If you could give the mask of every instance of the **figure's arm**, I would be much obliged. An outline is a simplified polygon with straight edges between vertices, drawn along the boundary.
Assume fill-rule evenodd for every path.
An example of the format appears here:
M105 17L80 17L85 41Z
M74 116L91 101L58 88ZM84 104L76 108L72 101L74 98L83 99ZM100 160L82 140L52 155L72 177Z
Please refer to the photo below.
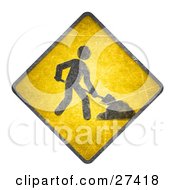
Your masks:
M55 77L55 80L64 82L64 80L62 78L62 71L67 68L70 67L71 67L71 62L73 61L69 61L65 62L61 64L57 65L56 69L56 73L54 79Z
M95 89L95 88L91 82L90 79L90 74L88 69L86 66L83 68L84 74L84 82L87 87L90 94L92 94L93 97L97 97L98 95L98 94Z

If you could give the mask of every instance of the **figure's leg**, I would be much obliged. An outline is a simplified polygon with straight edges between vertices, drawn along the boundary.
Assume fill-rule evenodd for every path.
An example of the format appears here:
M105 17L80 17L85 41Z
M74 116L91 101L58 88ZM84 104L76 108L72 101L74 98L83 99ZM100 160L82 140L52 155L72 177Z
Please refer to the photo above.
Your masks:
M55 111L56 116L57 115L60 115L65 111L66 107L70 104L72 97L72 88L68 88L70 89L65 89L65 97L64 98L58 106Z
M86 96L83 100L82 98L82 106L84 119L89 120L91 118L90 105L89 98L86 94Z
M90 105L89 97L87 96L85 90L81 88L81 87L80 85L76 85L76 87L74 87L75 90L81 99L82 101L82 105L83 115L84 119L89 120L91 118Z

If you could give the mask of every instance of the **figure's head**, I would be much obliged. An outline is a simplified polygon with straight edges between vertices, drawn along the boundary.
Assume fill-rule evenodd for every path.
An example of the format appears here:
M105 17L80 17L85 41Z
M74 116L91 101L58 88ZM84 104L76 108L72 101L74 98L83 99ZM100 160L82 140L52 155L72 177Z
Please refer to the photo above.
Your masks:
M88 47L86 46L80 46L78 50L77 54L79 58L85 60L89 58L91 53Z

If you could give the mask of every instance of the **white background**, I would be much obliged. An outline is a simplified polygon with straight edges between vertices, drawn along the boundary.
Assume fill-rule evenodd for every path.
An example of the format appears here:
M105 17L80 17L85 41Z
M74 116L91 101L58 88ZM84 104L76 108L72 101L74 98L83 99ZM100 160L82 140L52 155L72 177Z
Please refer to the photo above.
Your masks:
M88 0L84 1L80 0L41 1L32 0L28 1L16 0L8 0L0 2L0 71L1 91L0 106L1 104L0 149L1 153L0 160L0 183L1 189L31 189L31 187L20 186L16 186L15 181L17 177L24 177L25 174L34 177L54 177L57 175L61 177L68 177L73 174L74 178L83 177L108 177L119 174L123 175L128 174L144 176L149 175L159 174L159 186L154 186L150 185L146 187L143 182L139 187L134 183L126 187L122 186L99 187L95 186L59 187L37 187L36 189L114 189L157 189L162 190L174 187L175 153L174 155L175 135L174 117L175 77L175 63L174 59L175 51L175 29L174 25L175 11L174 12L175 5L173 0L147 0L143 1L137 0L127 1L111 0L107 1L97 0ZM124 43L152 72L163 84L165 89L161 95L130 125L125 134L116 139L92 164L87 165L80 160L65 146L60 144L60 140L56 138L53 144L53 133L11 92L11 85L25 70L29 66L39 57L52 41L56 40L84 11L90 11L121 41L134 43L140 47L146 54L149 60L148 66L144 55L136 48ZM34 127L37 131L36 138L34 136ZM146 129L144 135L142 126ZM15 143L25 144L27 145L18 145ZM8 77L9 72L11 82Z

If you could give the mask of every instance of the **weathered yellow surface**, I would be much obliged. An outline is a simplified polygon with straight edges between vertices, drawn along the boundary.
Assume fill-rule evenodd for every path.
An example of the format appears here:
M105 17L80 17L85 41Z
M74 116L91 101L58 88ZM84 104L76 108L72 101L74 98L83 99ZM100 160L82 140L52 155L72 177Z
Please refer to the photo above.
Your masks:
M155 80L151 77L106 33L91 16L85 16L75 27L70 30L67 34L36 66L17 83L15 89L18 94L44 118L63 138L70 138L62 127L63 126L67 126L72 132L72 139L67 139L74 150L79 153L82 158L89 161L129 120L110 121L112 120L97 120L96 117L99 113L105 111L105 106L101 103L99 98L93 98L90 94L91 120L84 120L82 113L82 105L81 100L74 91L72 101L64 113L60 116L55 115L54 111L64 96L65 84L61 82L57 82L54 78L57 65L66 61L77 58L78 60L77 51L79 47L84 45L88 46L91 51L91 57L87 60L84 61L89 69L91 76L91 80L97 91L100 95L104 96L109 93L113 95L117 99L121 99L126 102L137 112L151 99L160 91L160 87ZM69 69L64 71L63 78L66 78ZM86 88L82 81L81 83L84 88ZM89 134L87 138L87 133Z

